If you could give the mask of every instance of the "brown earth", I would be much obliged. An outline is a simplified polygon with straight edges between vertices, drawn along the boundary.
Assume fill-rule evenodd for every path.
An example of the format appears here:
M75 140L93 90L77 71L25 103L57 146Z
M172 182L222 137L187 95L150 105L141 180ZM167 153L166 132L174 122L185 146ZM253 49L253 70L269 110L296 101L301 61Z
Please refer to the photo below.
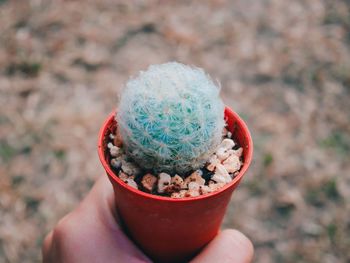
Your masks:
M98 176L104 175L96 153L97 134L103 119L117 106L117 96L128 78L149 65L174 60L202 67L221 83L224 101L245 119L253 135L255 151L252 167L235 193L223 226L237 228L252 239L256 249L255 262L350 262L350 256L350 31L349 1L330 0L288 1L275 0L152 1L136 1L127 5L121 1L68 1L50 0L12 1L0 0L0 262L40 262L40 247L45 234L82 199Z

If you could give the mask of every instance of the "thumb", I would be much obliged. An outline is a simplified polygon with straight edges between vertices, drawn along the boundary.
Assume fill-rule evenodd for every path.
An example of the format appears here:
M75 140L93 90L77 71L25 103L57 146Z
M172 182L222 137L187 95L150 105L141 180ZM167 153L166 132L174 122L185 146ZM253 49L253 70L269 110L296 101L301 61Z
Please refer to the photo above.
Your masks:
M253 246L250 240L244 235L240 232L236 230L231 229L227 229L219 233L217 237L206 246L202 252L193 259L192 263L209 263L214 262L229 263L248 263L252 261L254 250Z

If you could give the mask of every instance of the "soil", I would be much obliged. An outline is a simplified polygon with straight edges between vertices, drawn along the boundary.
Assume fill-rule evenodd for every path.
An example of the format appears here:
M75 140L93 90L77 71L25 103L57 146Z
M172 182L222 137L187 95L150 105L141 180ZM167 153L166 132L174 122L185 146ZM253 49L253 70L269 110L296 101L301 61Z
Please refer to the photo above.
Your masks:
M110 128L110 133L105 136L104 140L106 147L104 153L111 169L115 174L117 176L127 184L141 191L161 196L176 198L180 198L195 197L217 191L229 182L221 182L215 179L214 175L216 172L215 163L211 164L209 159L200 169L190 171L183 175L171 174L171 180L174 180L175 176L182 182L165 181L164 189L160 190L159 182L163 173L155 173L151 170L145 170L140 167L131 159L125 154L122 143L122 139L117 131L117 126L114 122ZM240 147L231 137L231 133L224 127L222 141L226 139L231 140L233 146L228 150L237 151ZM229 176L231 182L238 174L243 164L242 155L242 150L237 160L239 160L238 169L231 173L226 172ZM131 169L122 165L127 166L136 167L139 172L136 175L127 171ZM220 164L227 160L230 155L226 155L228 156L221 161ZM210 172L208 166L213 164L213 167ZM194 182L196 185L189 186L189 182ZM220 174L218 172L218 176L223 179ZM152 179L146 180L146 176ZM118 153L113 153L113 151L117 151Z

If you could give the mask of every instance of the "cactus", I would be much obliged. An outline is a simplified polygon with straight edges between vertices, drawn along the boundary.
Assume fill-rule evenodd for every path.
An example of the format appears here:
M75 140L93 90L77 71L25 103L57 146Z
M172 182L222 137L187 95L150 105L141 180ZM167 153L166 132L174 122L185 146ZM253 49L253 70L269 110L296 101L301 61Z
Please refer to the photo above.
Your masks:
M140 72L139 76L128 81L120 99L119 108L116 115L116 120L126 153L143 168L157 172L163 172L184 174L192 170L202 167L209 158L221 141L224 124L224 105L219 96L220 89L202 69L188 66L175 62L171 62L159 65L151 65L146 72Z

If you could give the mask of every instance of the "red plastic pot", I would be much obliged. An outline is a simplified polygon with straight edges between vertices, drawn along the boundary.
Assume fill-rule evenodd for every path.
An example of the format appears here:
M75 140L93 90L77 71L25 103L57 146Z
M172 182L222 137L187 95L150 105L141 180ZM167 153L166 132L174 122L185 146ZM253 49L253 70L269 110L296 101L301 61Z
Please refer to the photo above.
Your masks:
M157 262L183 262L192 258L208 243L216 236L218 232L233 191L238 185L240 181L246 172L251 162L253 151L253 144L250 134L246 125L238 115L226 106L225 113L229 129L232 133L234 138L243 149L243 159L244 163L238 175L228 184L216 192L201 196L181 199L175 199L153 195L134 189L126 184L114 174L109 165L109 161L106 152L106 145L108 136L113 128L117 125L114 119L114 113L111 113L103 125L100 131L98 143L98 154L104 168L113 186L117 205L117 209L123 222L126 232L133 241L152 259Z

